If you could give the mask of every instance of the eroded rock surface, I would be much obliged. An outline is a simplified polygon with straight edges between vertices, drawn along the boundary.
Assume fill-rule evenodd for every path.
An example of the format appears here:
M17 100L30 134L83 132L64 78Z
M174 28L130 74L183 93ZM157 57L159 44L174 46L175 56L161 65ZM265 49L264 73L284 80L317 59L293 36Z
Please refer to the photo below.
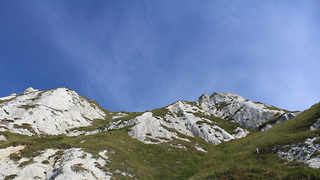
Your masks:
M66 134L69 129L91 125L92 120L97 119L104 119L105 113L94 104L89 102L83 97L78 95L75 91L69 90L66 88L61 88L45 91L40 91L29 88L21 95L11 95L8 97L1 98L2 102L0 106L0 132L8 131L26 135L33 135L46 134L51 135Z
M314 137L316 138L312 138L306 139L306 141L302 143L299 143L282 146L278 152L279 157L292 161L296 160L297 161L306 163L310 167L318 169L320 168L320 145L316 143L314 143L315 140L319 138L320 137Z
M262 124L268 121L276 118L281 116L281 122L291 118L299 113L288 112L270 105L265 104L258 102L254 102L247 100L240 96L234 93L218 93L214 92L214 93L210 95L204 94L200 97L198 102L200 103L202 108L207 112L217 117L239 123L241 125L247 128L253 129L257 129Z

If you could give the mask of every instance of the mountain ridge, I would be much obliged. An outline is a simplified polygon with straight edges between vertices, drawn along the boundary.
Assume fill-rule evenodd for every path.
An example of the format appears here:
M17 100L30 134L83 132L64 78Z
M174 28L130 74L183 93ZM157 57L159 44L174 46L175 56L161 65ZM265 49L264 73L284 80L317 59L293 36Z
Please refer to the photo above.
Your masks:
M28 178L53 179L77 177L81 174L88 179L109 179L125 177L135 179L145 179L146 177L160 179L171 176L188 178L197 177L201 171L209 179L218 174L212 174L209 169L201 170L191 164L199 164L206 159L219 156L226 153L236 160L229 160L221 164L239 160L227 150L220 151L229 144L238 149L243 149L244 157L251 156L248 147L254 151L258 145L262 154L255 157L269 157L268 153L287 160L289 164L296 161L305 163L313 168L320 168L320 163L318 139L317 133L320 126L320 114L317 109L317 105L302 113L284 110L263 103L250 101L234 93L219 93L215 92L210 95L204 94L200 96L198 101L193 102L183 101L178 101L167 106L149 111L141 112L117 112L105 110L96 102L79 95L75 91L63 88L40 91L32 88L27 88L22 95L13 94L0 98L0 150L7 155L0 157L0 166L13 169L12 171L3 170L0 177L22 179L26 178L25 173L29 173ZM274 134L280 134L284 137L288 136L277 130L279 126L285 125L291 127L292 122L300 122L298 129L288 133L295 141L286 138L280 139ZM135 159L130 152L151 160L153 155L158 156L155 166L146 164L143 159L136 159L137 164L131 162ZM262 144L255 138L264 136L266 144ZM154 168L166 173L161 175L152 173ZM180 158L188 154L188 158L196 158L187 162ZM284 163L272 156L280 166ZM141 154L139 147L148 150ZM194 169L187 174L183 169ZM44 168L34 168L42 164ZM305 134L301 137L294 133ZM168 171L173 171L178 174L174 175ZM274 168L267 171L279 171ZM266 174L257 173L257 175L266 176ZM108 138L107 143L101 140ZM123 158L124 153L129 159ZM247 149L242 145L248 144ZM141 170L146 174L140 175ZM309 120L306 124L300 123ZM161 162L160 157L166 160ZM121 139L114 139L110 137L116 137ZM168 159L163 155L173 158ZM73 157L71 162L68 157ZM206 158L200 161L201 157ZM162 154L154 153L158 151ZM177 157L172 157L173 153Z

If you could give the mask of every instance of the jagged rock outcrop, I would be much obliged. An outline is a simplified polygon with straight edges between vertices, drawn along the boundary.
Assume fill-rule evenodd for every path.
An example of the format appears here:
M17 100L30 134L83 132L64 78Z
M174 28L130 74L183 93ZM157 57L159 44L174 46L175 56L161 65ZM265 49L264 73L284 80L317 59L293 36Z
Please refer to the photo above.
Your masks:
M25 95L31 93L40 91L37 89L35 89L31 87L27 88L23 93Z
M273 122L266 121L268 122L264 124L266 124L267 125L262 125L262 127L260 126L261 127L260 130L260 131L264 131L271 128L272 127L276 124L283 122L292 118L299 114L301 112L296 112L292 113L288 112L289 113L282 114L282 115L275 118L274 120L277 120L275 121L270 120Z
M289 119L298 114L298 113L289 112L275 107L270 105L265 104L258 102L254 102L247 100L240 96L234 93L218 93L214 92L214 93L210 95L204 94L200 97L198 101L201 105L201 106L206 112L223 119L238 123L243 126L247 128L253 129L257 129L262 124L268 121L276 118L281 117L279 122Z
M74 131L68 132L69 130L77 127L90 126L93 119L105 119L105 113L94 104L87 101L84 97L80 96L75 92L65 88L61 88L45 91L40 91L30 87L24 91L22 95L13 94L7 97L1 98L0 113L0 131L8 131L21 134L32 135L47 134L51 135L66 134L69 136L86 135L94 134L108 130L116 129L134 125L129 133L130 136L149 143L162 142L175 138L179 138L177 132L192 137L200 137L213 144L219 144L223 141L228 141L237 138L243 138L250 132L236 125L232 130L227 131L214 121L207 119L211 116L218 117L225 120L221 123L235 122L247 128L256 129L263 123L275 118L279 117L278 121L271 124L267 124L262 130L269 128L274 124L278 123L293 117L294 113L285 111L266 104L259 103L255 103L233 93L214 93L210 95L203 94L197 102L190 103L182 101L177 102L164 108L161 116L152 112L148 112L126 121L117 120L117 119L128 115L120 112L111 118L114 120L105 129L95 130L90 132L80 131ZM167 129L172 129L176 132L171 132Z
M308 129L311 131L319 129L320 125L320 118L316 119L318 120Z
M249 132L245 129L238 126L233 127L232 132L228 132L219 126L217 122L208 119L204 117L198 117L206 112L200 108L196 105L191 105L186 102L179 101L161 110L165 113L160 117L156 112L146 112L142 114L142 115L130 120L121 122L121 120L114 122L109 123L107 130L122 128L128 126L134 125L130 130L129 134L130 136L146 143L150 143L157 144L163 142L171 142L174 138L183 140L190 141L189 139L180 137L179 134L180 133L187 136L194 137L199 137L204 139L208 142L215 145L219 144L223 141L229 141L233 139L242 138L246 136Z
M149 148L158 148L133 141L128 135L146 144L156 144L167 149L162 149L158 152L171 152L172 148L176 152L207 153L209 156L214 148L205 141L214 145L233 140L246 137L250 131L246 128L266 130L274 125L295 117L300 112L292 112L284 110L262 103L249 101L234 93L214 93L210 95L203 94L197 102L178 101L165 107L144 112L116 112L106 111L93 101L89 100L66 88L61 88L43 91L29 88L20 95L14 94L0 99L0 140L2 148L0 152L0 163L1 169L0 178L32 179L67 179L72 178L77 179L81 178L92 179L112 179L116 174L128 178L134 178L141 175L139 170L136 174L136 169L130 167L130 156L123 161L121 170L117 169L119 162L114 160L118 157L122 160L123 156L113 156L113 154L128 152L140 151L141 146ZM317 137L301 143L282 144L277 146L273 151L281 157L290 161L295 160L306 163L313 168L320 168L320 145ZM320 127L320 121L319 116L314 116L307 132L311 134ZM103 143L119 137L126 141L118 146L118 141L108 144ZM94 142L98 139L104 141L96 148ZM50 140L59 141L53 147ZM11 133L16 133L30 136L19 136ZM17 136L26 141L15 140ZM109 169L111 162L117 164ZM42 148L42 139L46 147ZM125 149L124 144L130 144ZM117 151L112 151L115 146ZM291 120L299 120L298 117ZM29 150L36 146L35 150ZM143 160L142 163L150 163ZM199 140L200 137L206 141ZM136 142L130 145L131 141Z
M313 142L318 139L320 138L318 137L314 137L316 138L310 138L305 140L305 142L292 144L288 145L285 145L280 148L277 153L281 158L286 159L290 161L294 161L294 160L308 164L308 166L314 168L319 169L320 167L320 145L316 143Z

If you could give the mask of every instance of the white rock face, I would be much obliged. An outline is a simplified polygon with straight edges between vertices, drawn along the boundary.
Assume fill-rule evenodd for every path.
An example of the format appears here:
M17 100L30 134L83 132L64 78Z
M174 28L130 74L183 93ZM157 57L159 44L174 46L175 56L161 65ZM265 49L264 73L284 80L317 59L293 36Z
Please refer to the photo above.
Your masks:
M311 131L319 129L320 125L320 118L316 119L318 120L308 129Z
M318 155L320 150L320 145L318 144L313 144L314 140L318 139L318 137L314 137L316 138L308 139L303 143L301 143L293 145L287 145L282 147L287 148L288 148L288 150L284 152L280 150L277 152L280 158L287 159L287 160L292 161L294 160L306 163L310 167L318 169L320 169L320 155Z
M197 117L192 113L205 113L205 111L200 109L197 107L181 101L179 101L169 106L165 109L169 112L163 117L157 116L150 112L146 112L140 116L130 120L122 122L121 120L114 122L110 123L107 129L109 130L122 128L130 125L134 125L130 130L128 134L132 137L137 139L145 143L149 143L156 144L163 142L171 142L174 138L184 140L190 142L189 139L180 137L177 132L192 137L199 137L204 139L208 142L215 145L219 144L223 141L229 141L233 139L245 137L249 133L247 130L237 127L234 130L235 134L231 134L227 132L223 129L216 125L211 120L204 118Z
M31 87L30 87L26 89L23 94L25 95L31 93L40 91L38 89L34 89Z
M128 116L128 114L120 112L117 114L117 115L112 117L112 119L115 119L123 117Z
M8 131L21 134L30 135L48 134L51 135L66 134L68 130L76 127L89 126L91 125L91 121L95 119L104 119L105 115L103 111L93 104L88 102L86 99L80 96L74 91L63 88L45 91L40 91L29 88L21 95L13 95L1 99L5 101L0 104L0 131Z
M285 111L263 103L255 103L233 93L213 93L211 96L204 94L200 97L196 105L193 105L179 101L167 107L168 113L163 117L156 117L150 112L144 114L129 121L121 122L121 121L110 123L109 130L113 129L122 128L126 126L136 124L129 133L129 135L144 142L153 143L165 142L167 138L170 142L173 138L177 138L177 135L167 130L169 127L181 133L193 137L200 137L213 144L219 144L223 141L229 141L236 138L243 138L250 132L240 127L235 127L235 134L231 134L220 128L218 124L212 125L210 120L193 115L196 113L201 113L207 115L212 115L226 120L227 121L235 122L247 128L256 129L263 123L278 117L280 119L272 124L268 124L261 130L265 130L271 127L275 124L282 122L291 118L299 113L285 112Z
M272 127L276 124L277 124L290 119L294 117L300 113L301 112L296 112L294 113L286 113L280 116L279 120L276 121L276 122L268 124L262 128L261 127L260 131L264 131L271 128Z
M108 158L105 154L106 150L104 150L99 153L100 157L95 158L89 153L85 152L79 148L71 148L66 150L52 149L47 149L38 156L34 157L33 159L25 158L20 159L17 163L8 158L10 154L20 152L18 151L26 147L22 146L15 147L9 147L5 149L0 149L0 165L1 169L0 178L3 179L8 176L15 174L16 175L15 179L21 180L30 179L69 179L71 180L88 179L110 180L112 174L98 167L104 167L108 160ZM20 164L32 160L31 163L27 163L23 166ZM57 154L58 150L61 152Z
M106 163L106 161L104 158L100 158L96 159L91 157L93 156L89 153L86 153L82 150L79 148L72 148L64 151L64 155L62 156L61 161L55 164L54 165L54 172L50 177L53 179L72 179L76 180L81 179L94 179L109 180L111 177L112 173L103 171L96 166L96 164L98 164L103 167ZM103 154L103 152L99 153Z
M0 135L0 141L7 141L7 137L3 135Z
M195 144L195 148L199 151L206 152L204 153L208 152L202 148L202 147L197 144L199 143Z
M253 129L257 129L261 124L265 122L273 119L279 116L286 116L284 119L287 119L286 112L269 105L261 103L257 103L247 100L240 96L233 93L217 93L215 92L211 95L204 94L199 98L199 102L202 108L207 112L217 117L228 120L234 121L247 128ZM294 117L297 114L291 113Z
M19 154L21 152L19 151L25 148L25 146L24 145L21 145L13 147L11 146L4 149L0 149L0 163L2 163L13 153Z

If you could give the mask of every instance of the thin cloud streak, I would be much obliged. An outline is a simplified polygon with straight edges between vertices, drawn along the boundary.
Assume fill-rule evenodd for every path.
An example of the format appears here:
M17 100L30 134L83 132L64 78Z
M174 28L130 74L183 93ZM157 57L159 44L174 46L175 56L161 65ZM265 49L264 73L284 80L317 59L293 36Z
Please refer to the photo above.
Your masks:
M36 3L27 1L20 7L25 9L42 27L40 31L48 35L46 41L55 48L54 53L59 54L70 67L75 66L74 70L70 69L74 76L78 76L71 88L83 95L96 100L105 108L111 110L142 111L165 106L177 100L184 100L195 101L203 93L210 94L214 91L221 92L233 92L243 96L248 99L267 103L290 110L304 110L320 100L320 95L316 92L320 85L316 82L315 77L319 77L319 61L320 55L318 49L320 44L319 25L316 11L310 2L304 3L296 1L271 1L265 2L243 1L239 2L225 1L204 1L200 2L190 1L144 1L123 3L108 1L96 3L81 1L77 4L61 1Z

